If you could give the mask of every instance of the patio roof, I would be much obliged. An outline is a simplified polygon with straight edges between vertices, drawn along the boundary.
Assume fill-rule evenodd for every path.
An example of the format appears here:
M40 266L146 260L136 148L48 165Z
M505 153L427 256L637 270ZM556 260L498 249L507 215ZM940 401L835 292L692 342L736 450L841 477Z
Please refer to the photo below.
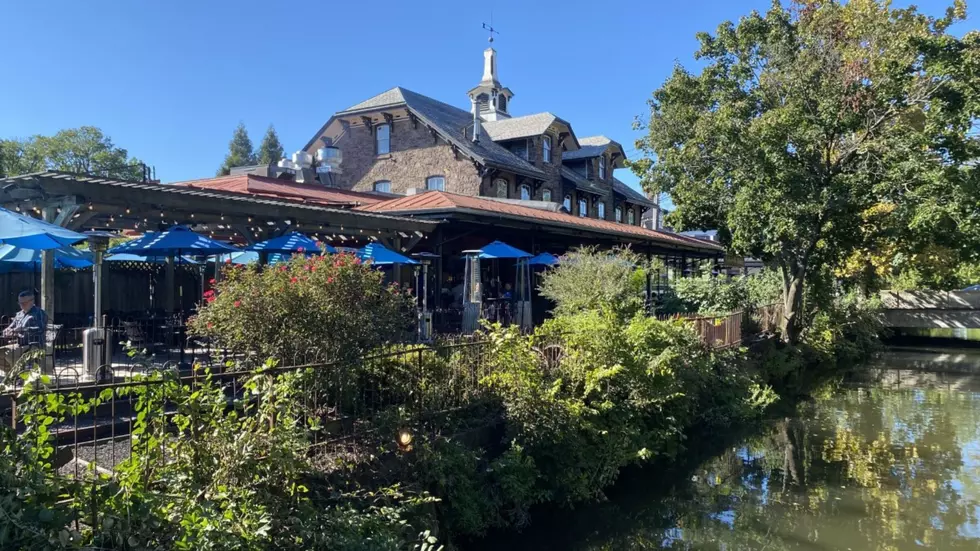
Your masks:
M722 255L725 249L717 244L671 233L653 230L641 227L592 218L580 217L564 213L531 208L517 204L505 203L484 198L459 195L438 191L429 191L421 194L402 197L356 208L361 211L379 213L395 213L405 216L441 218L463 214L474 216L485 222L498 224L505 220L513 224L525 224L533 226L546 226L557 232L565 231L584 232L597 236L614 237L623 242L650 245L708 255Z

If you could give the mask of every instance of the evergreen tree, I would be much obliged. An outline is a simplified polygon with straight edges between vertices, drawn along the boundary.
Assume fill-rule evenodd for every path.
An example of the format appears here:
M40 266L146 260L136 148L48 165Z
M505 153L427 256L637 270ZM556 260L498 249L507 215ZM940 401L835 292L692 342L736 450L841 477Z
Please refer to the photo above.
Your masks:
M222 165L216 174L220 176L230 174L231 168L256 164L256 158L253 152L253 144L249 137L246 129L243 123L239 123L234 132L231 140L229 143L229 151Z
M284 151L273 125L270 124L256 155L259 164L266 165L277 162L282 159Z

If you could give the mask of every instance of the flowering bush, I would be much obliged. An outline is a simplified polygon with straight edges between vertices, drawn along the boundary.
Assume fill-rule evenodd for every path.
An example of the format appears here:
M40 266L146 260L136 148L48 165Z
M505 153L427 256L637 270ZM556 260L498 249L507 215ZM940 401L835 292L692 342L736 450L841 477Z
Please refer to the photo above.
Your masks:
M411 328L413 309L413 299L395 285L384 285L382 273L351 255L339 255L304 257L296 254L289 262L261 268L257 266L229 268L221 281L214 283L214 289L208 292L197 316L190 321L191 334L209 337L219 346L246 353L257 359L275 358L287 363L352 359Z

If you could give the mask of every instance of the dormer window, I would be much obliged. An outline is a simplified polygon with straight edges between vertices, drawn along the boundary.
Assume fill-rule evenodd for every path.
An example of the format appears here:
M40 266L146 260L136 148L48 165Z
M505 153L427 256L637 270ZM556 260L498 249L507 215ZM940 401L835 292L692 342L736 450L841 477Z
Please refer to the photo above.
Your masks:
M445 178L442 176L429 176L426 181L426 189L429 190L441 191L445 191Z
M380 124L375 127L376 141L376 154L381 155L390 153L390 125L386 124Z
M562 204L564 209L569 213L571 213L572 200L571 195L566 195L563 200Z
M542 200L547 202L551 202L552 198L551 190L549 189L544 189L542 192Z
M496 196L499 198L508 198L508 182L504 179L494 179L494 185L496 192Z
M598 165L598 176L600 180L604 180L606 178L605 163L605 158L601 156L597 159Z
M588 212L587 201L584 199L579 199L578 204L578 217L588 217Z
M373 187L374 192L391 193L391 182L386 180L382 180L374 182Z
M551 163L551 150L552 144L550 136L544 135L542 142L542 154L543 162Z
M617 223L622 223L623 221L622 208L620 207L615 207L614 212L614 218Z
M634 211L631 207L627 212L627 216L628 224L631 225L635 225L635 216Z
M531 199L531 190L529 185L525 184L520 186L520 199L526 201Z
M599 202L601 203L598 203L598 218L601 219L605 219L605 205L603 202Z

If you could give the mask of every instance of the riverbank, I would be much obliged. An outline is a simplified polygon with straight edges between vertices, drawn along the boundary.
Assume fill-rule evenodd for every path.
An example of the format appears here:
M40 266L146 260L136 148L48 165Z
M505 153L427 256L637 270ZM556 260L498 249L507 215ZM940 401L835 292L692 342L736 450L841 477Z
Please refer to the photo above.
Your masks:
M608 501L576 508L536 512L534 522L522 532L494 532L483 540L468 542L461 549L570 550L687 548L704 546L740 549L794 549L803 545L834 549L913 548L976 549L980 542L980 526L975 512L980 500L980 413L979 372L943 372L941 380L919 380L902 359L908 350L889 350L864 372L872 378L853 379L777 415L738 431L710 434L693 442L684 461L628 470L607 493ZM942 362L942 352L934 354L934 362ZM895 384L900 373L904 383Z

